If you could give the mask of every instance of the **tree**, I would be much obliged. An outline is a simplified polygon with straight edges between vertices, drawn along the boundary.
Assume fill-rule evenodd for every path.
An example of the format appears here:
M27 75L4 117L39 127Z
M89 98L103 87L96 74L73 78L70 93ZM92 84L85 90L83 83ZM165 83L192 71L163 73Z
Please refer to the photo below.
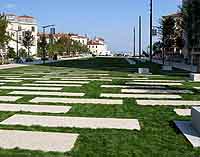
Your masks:
M6 47L7 46L10 39L11 39L7 33L6 31L8 24L8 22L5 15L1 14L0 15L0 53L5 51ZM0 54L2 57L3 55L4 54Z
M16 51L15 53L14 48L8 47L8 52L7 57L10 58L15 58L16 56Z
M195 51L198 52L200 51L200 1L198 0L190 0L183 3L183 5L182 10L184 22L184 27L186 34L187 41L187 45L186 45L190 55L192 51L195 52ZM200 56L198 55L197 54L198 66L198 72L200 72Z
M161 21L161 32L162 48L162 53L163 65L165 61L166 52L168 52L172 50L170 49L174 46L175 42L174 37L175 39L175 21L173 17L171 16L164 16Z
M34 37L33 36L31 31L25 31L23 40L23 44L25 48L26 48L28 53L28 57L30 57L30 50L31 46L33 46Z

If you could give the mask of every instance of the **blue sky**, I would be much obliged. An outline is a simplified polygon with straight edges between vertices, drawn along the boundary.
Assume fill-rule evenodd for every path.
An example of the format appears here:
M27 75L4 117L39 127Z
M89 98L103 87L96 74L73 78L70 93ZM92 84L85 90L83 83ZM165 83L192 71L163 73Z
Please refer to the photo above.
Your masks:
M111 50L116 51L128 51L132 50L132 31L134 26L138 27L138 17L140 14L143 18L143 46L144 50L147 47L149 40L148 36L149 32L149 0L97 0L99 1L91 0L5 0L0 0L0 12L2 11L11 13L15 13L18 15L30 15L36 17L40 26L47 24L56 24L56 28L57 32L71 32L83 34L86 34L91 37L97 36L105 38ZM158 24L159 18L164 15L178 11L178 6L181 2L181 0L154 0L154 25Z

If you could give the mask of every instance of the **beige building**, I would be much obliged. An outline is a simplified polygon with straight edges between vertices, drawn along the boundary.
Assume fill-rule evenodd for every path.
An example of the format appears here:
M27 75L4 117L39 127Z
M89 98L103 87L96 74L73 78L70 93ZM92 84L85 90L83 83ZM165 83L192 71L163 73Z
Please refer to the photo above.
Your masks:
M89 49L94 55L99 56L103 56L110 55L111 52L109 51L108 50L107 46L104 39L100 38L95 38L94 40L90 40L88 43L88 47Z
M33 44L30 49L31 55L36 55L37 53L37 37L38 29L37 22L35 18L30 16L19 16L12 14L6 14L6 17L9 22L8 26L7 31L9 35L13 40L10 41L8 45L9 47L13 48L16 53L18 51L16 50L24 49L26 50L24 46L23 45L22 41L25 33L25 31L31 31L34 38ZM17 42L18 40L18 44L17 46Z

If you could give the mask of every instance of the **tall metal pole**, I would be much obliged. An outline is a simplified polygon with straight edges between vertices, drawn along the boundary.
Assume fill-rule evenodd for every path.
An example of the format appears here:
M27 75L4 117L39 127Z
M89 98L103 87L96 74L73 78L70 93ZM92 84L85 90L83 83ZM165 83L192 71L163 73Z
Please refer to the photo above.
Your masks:
M134 44L133 52L134 54L133 55L135 58L136 54L136 30L134 26L134 42L133 40Z
M142 27L141 29L142 25L141 27L142 23L142 18L143 17L139 16L139 56L141 59L141 54L142 48L141 44L142 40Z
M46 53L45 50L46 52L45 46L46 45L43 45L43 64L45 64L46 54ZM43 27L43 44L45 44L46 40L45 33L45 27Z
M152 48L153 42L153 34L152 30L153 24L153 12L152 14L153 10L153 0L150 0L150 62L152 62L152 50L153 46Z

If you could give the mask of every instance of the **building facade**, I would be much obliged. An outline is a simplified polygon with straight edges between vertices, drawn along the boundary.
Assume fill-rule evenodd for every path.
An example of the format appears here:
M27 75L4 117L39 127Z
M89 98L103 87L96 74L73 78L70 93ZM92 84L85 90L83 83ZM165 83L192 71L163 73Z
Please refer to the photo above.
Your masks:
M38 29L37 22L35 18L30 16L19 16L12 14L6 14L6 17L9 23L8 24L7 30L8 34L12 39L11 41L10 39L8 46L14 49L15 52L20 51L18 50L23 49L27 51L25 47L23 45L23 38L25 34L26 31L31 31L34 38L32 45L30 49L30 55L36 55L37 53L37 39Z
M96 38L93 40L88 41L88 47L91 53L97 56L106 56L112 54L110 53L112 52L108 51L107 44L106 44L104 39L100 38Z

